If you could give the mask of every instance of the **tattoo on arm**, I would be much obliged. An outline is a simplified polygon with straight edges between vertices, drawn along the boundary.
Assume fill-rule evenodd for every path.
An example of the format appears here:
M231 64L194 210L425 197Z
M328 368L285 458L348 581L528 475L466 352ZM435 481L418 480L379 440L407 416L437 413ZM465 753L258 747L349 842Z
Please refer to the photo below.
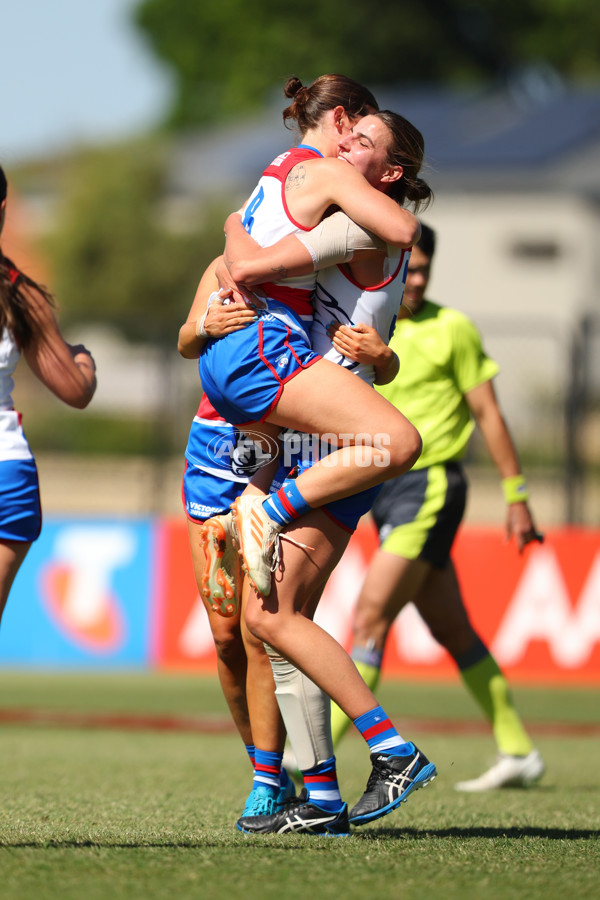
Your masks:
M288 271L289 271L287 267L283 265L275 266L271 269L274 276L274 280L277 281L288 277Z
M304 166L298 163L290 172L286 178L285 189L286 192L300 187L304 183L306 176L306 170Z

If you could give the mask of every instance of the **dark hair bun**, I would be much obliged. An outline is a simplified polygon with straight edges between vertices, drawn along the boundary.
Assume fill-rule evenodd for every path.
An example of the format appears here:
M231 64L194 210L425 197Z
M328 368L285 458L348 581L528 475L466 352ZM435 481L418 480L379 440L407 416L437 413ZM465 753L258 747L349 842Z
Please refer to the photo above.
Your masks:
M286 83L284 89L284 95L289 98L292 98L296 96L300 90L302 90L304 86L301 81L297 76L291 76Z

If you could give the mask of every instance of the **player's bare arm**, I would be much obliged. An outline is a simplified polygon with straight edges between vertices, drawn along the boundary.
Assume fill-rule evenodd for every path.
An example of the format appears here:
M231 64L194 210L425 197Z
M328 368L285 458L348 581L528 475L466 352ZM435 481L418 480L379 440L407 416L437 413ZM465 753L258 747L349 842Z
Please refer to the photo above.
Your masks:
M228 217L225 228L226 240L226 251L225 255L229 273L236 285L252 286L270 280L278 281L291 275L301 275L311 273L314 267L310 253L293 235L289 235L270 247L261 248L246 231L241 222L240 216L234 213Z
M215 259L207 268L199 284L186 321L180 328L178 340L178 351L185 358L197 360L209 339L221 337L245 327L256 319L255 312L243 302L223 303L232 296L230 291L220 291L220 297L214 299L208 309L209 297L219 290L219 282L216 275L218 259Z
M465 394L465 398L481 432L491 457L495 464L502 479L511 478L521 475L522 471L516 448L497 401L493 383L488 380ZM529 542L543 540L543 536L537 529L530 509L526 501L510 502L507 507L506 532L508 540L514 536L520 553Z
M342 159L334 158L320 158L305 161L292 169L290 175L299 167L303 170L301 177L297 182L297 189L290 190L286 195L290 212L295 220L307 228L314 228L333 207L341 209L355 222L377 235L390 245L405 248L410 248L420 235L420 224L415 216L382 191L372 187L359 171Z

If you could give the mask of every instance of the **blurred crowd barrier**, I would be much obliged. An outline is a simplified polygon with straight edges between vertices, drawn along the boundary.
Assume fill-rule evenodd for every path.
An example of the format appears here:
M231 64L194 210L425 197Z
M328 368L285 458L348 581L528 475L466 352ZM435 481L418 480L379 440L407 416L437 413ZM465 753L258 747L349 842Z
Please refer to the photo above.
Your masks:
M216 672L216 658L206 613L194 582L185 521L168 517L87 519L69 518L46 520L41 538L34 544L16 580L0 633L0 666L7 668L137 670L174 670L207 673ZM510 679L531 683L600 684L600 528L559 528L548 531L545 542L529 546L521 557L499 529L467 524L460 532L455 546L454 559L472 620ZM411 605L400 615L389 637L383 672L389 677L416 679L456 679L454 663L432 638ZM329 582L318 613L318 622L349 648L351 614L367 565L378 541L370 521L364 519Z

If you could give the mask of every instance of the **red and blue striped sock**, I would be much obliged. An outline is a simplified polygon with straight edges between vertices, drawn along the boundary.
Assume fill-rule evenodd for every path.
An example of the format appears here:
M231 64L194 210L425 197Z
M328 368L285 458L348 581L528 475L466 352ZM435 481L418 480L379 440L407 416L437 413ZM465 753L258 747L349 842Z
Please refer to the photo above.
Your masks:
M334 812L340 810L343 804L337 780L336 763L335 757L332 757L307 770L302 770L302 774L307 791L309 800L321 809Z
M261 786L271 788L277 792L280 786L281 768L283 753L264 751L256 748L254 774L253 789Z
M280 776L279 785L281 789L285 788L291 781L287 771L283 765L281 765L280 772Z
M381 752L389 755L410 756L414 751L414 745L409 742L405 742L392 724L382 707L378 706L368 712L361 715L354 720L355 725L367 743L372 752Z
M275 493L268 496L263 503L263 508L268 516L275 522L284 526L290 524L311 509L309 505L304 499L293 480L280 489Z
M251 763L253 769L255 765L255 746L252 744L248 745L245 745L245 748Z

